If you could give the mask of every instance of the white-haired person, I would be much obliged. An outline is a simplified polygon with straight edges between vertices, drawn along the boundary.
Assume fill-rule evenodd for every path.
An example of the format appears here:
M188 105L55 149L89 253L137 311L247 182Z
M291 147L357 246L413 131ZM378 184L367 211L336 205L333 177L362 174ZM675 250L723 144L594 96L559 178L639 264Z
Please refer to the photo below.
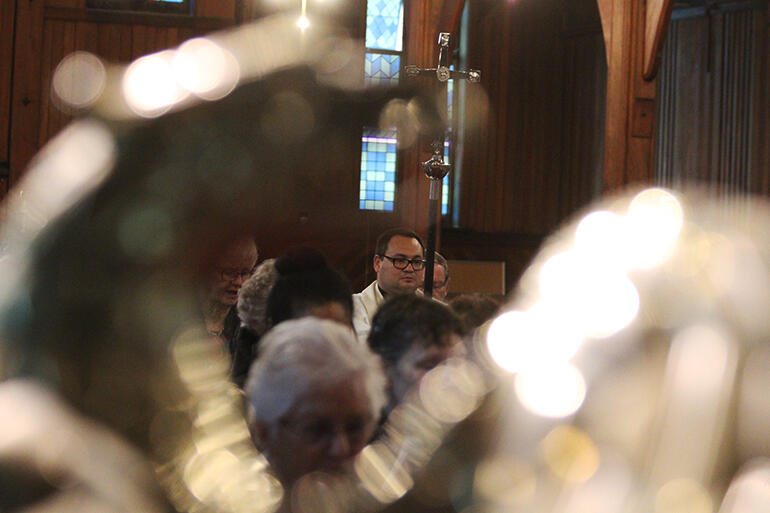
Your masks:
M313 317L284 321L272 329L260 340L260 355L251 368L245 389L248 400L248 421L253 440L268 460L277 477L288 490L301 476L314 472L338 474L350 471L355 457L365 446L375 433L380 413L386 402L385 381L379 358L357 340L353 330L338 323Z

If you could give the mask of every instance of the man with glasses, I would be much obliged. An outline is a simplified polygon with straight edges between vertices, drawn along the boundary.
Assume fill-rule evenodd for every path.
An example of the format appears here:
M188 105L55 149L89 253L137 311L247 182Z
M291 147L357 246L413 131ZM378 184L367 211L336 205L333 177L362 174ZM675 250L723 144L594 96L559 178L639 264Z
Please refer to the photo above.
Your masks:
M353 303L354 307L353 322L356 333L361 342L365 344L369 333L372 319L379 306L390 296L413 293L422 285L424 278L424 246L419 236L412 231L404 228L395 228L383 232L377 239L375 254L373 258L373 268L377 275L377 279L361 292L353 295Z
M253 238L247 237L234 241L225 247L218 255L210 270L206 279L202 286L201 295L202 309L207 332L219 338L224 348L232 350L230 346L234 340L237 329L240 323L237 316L236 307L239 291L244 282L251 276L258 258L257 246Z

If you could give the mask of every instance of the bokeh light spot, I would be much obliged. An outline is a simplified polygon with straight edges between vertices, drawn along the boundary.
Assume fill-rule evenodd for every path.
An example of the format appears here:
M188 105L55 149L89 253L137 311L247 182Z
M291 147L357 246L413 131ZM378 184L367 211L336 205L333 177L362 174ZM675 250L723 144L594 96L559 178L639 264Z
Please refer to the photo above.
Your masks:
M167 111L171 106L187 97L189 93L178 83L176 74L171 66L176 52L168 50L140 58L133 62L127 69L123 78L123 92L126 102L133 111L144 117L157 117Z
M234 89L240 77L240 70L239 65L233 54L208 38L194 38L182 44L171 60L171 66L179 84L197 96L207 100L215 100L223 97Z
M627 251L627 257L630 268L647 269L660 264L671 254L684 224L684 214L682 206L676 196L665 190L656 188L644 190L633 198L628 207L627 218L628 229L625 239Z
M460 359L452 359L428 372L419 383L419 395L425 410L435 418L443 422L458 422L468 416L477 406L479 400L485 389L481 373L473 363Z
M52 80L52 90L56 98L60 99L61 105L64 109L81 109L92 105L100 96L105 89L107 75L105 67L101 60L96 56L88 52L78 51L67 55L59 64L54 72Z
M701 485L695 481L690 479L675 479L668 482L661 487L657 493L655 499L655 513L712 513L713 509L713 502L707 490Z
M600 460L599 453L592 439L583 431L573 426L565 426L555 427L543 440L540 446L541 454L548 469L559 478L570 483L583 483L592 477L598 469Z
M474 477L474 491L482 499L498 504L511 506L525 504L534 497L537 487L537 477L527 462L511 456L497 456L483 460L477 468Z
M571 415L579 409L586 397L586 384L581 372L572 364L565 362L531 369L518 374L515 380L515 390L518 398L527 409L540 416L557 418Z

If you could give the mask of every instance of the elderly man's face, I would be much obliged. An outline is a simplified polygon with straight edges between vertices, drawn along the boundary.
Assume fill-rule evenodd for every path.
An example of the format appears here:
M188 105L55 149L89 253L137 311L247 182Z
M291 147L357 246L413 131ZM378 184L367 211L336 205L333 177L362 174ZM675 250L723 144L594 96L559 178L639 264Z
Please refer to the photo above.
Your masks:
M425 345L419 340L412 344L409 350L393 365L387 371L391 387L390 391L391 399L397 403L402 401L408 392L416 386L426 373L450 357L457 357L464 356L464 347L459 335L452 333L447 335L439 344Z
M446 271L443 266L436 264L434 267L434 271L433 290L432 297L439 300L444 301L448 293L448 281L446 277Z
M423 250L419 242L415 238L399 235L395 235L390 239L384 255L375 255L373 265L374 269L377 274L377 281L382 290L390 294L402 294L413 293L423 283L424 271L421 264L419 270L415 270L412 264L407 264L405 268L399 270L394 263L394 259L423 260Z
M251 275L258 258L257 248L253 240L246 239L237 242L227 248L218 260L211 272L208 290L209 300L229 306L237 304L238 292L246 279Z
M362 450L375 431L378 412L372 412L363 376L359 375L354 378L329 385L314 387L295 401L293 408L273 425L260 427L257 431L257 440L280 480L288 486L302 476L311 472L318 471L336 474L351 471L354 457Z

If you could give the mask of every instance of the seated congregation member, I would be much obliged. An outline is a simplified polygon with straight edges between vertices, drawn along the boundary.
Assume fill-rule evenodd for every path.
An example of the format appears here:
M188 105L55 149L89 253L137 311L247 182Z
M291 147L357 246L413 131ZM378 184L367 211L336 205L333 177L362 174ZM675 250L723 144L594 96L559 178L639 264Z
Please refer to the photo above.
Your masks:
M432 298L440 301L445 302L448 294L449 280L449 269L447 260L438 252L434 252L434 260L433 285Z
M235 306L238 299L238 292L245 281L251 276L258 258L258 251L254 239L250 237L245 237L234 241L225 247L218 253L215 261L201 285L200 300L206 329L209 334L217 337L221 343L223 350L232 353L234 349L236 333L240 324Z
M257 357L260 337L266 330L286 320L310 316L332 320L352 329L352 292L348 281L338 272L328 267L326 260L319 251L309 248L300 248L289 252L274 261L271 285L265 277L264 287L257 289L257 271L254 284L244 284L239 302L239 314L242 320L242 326L238 337L236 354L234 358L232 377L235 383L242 387L251 363Z
M380 412L385 403L385 379L379 359L369 349L358 342L352 330L332 321L309 317L284 322L270 330L261 341L260 355L251 368L246 388L249 427L254 441L270 463L276 476L288 490L302 476L312 472L336 474L350 472L354 458L371 438L375 430Z
M377 239L373 263L373 268L377 276L376 280L361 292L353 296L354 311L353 316L353 324L357 335L362 342L366 342L371 326L372 320L377 310L387 297L403 294L412 294L422 285L424 278L424 246L419 236L414 232L404 228L395 228L383 232Z
M274 326L286 320L309 316L313 316L334 321L352 328L353 303L350 285L346 278L335 270L329 267L323 255L317 250L310 248L299 248L288 253L275 261L279 277L272 289L268 298L266 311L268 324Z
M450 308L456 313L461 320L463 325L464 333L468 334L489 320L496 316L500 307L500 300L488 295L482 294L462 294L452 299L449 303Z
M251 364L255 358L257 344L262 335L269 329L266 312L269 294L278 279L279 274L275 267L276 259L268 259L258 265L253 275L244 283L239 292L237 307L238 316L241 324L236 337L235 347L232 357L231 377L238 386L242 387Z
M462 341L462 328L460 320L447 306L437 301L417 295L401 295L386 301L378 311L373 320L368 342L370 348L382 358L388 380L388 400L387 413L405 398L408 392L414 388L426 373L450 357L463 356L465 351Z

